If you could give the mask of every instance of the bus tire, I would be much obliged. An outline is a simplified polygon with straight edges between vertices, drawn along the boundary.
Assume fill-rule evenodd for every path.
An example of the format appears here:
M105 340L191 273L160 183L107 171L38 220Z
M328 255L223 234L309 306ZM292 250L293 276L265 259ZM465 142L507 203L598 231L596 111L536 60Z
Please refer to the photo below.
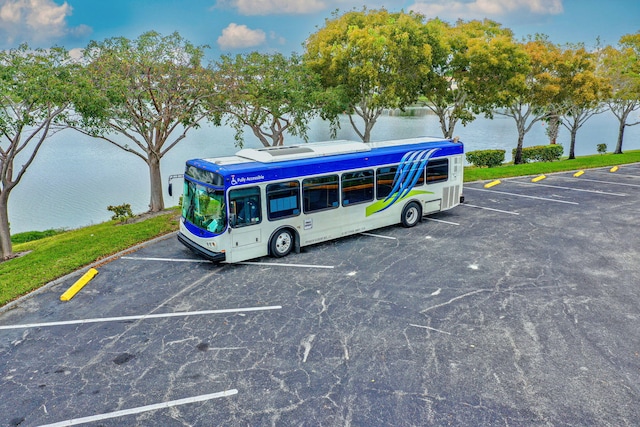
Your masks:
M294 246L294 240L293 235L291 231L285 228L277 231L272 237L270 241L270 251L272 256L279 258L286 256L290 253Z
M402 212L401 221L403 226L409 228L415 226L421 219L422 215L422 211L421 206L416 202L414 201L409 203L404 207Z

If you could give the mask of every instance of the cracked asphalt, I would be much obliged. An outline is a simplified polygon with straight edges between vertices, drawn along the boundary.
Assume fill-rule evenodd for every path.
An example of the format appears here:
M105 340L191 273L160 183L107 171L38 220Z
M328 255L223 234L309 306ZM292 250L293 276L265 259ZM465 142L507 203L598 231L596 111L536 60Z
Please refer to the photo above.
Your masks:
M577 179L570 173L553 174L534 184L529 177L507 179L487 190L480 182L465 185L466 204L432 216L411 229L395 226L310 247L282 259L262 258L246 264L216 265L197 258L172 237L159 240L98 267L99 273L71 302L60 302L59 297L79 276L68 277L0 311L0 426L84 425L107 426L636 426L640 421L640 186L640 163L611 172L606 169L589 170Z

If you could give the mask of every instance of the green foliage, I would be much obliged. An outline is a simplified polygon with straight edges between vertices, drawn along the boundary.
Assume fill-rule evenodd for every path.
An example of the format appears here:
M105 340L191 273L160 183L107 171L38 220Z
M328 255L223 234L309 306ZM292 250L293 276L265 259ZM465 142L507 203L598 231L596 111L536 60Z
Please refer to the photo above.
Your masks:
M0 306L53 280L73 272L98 260L158 236L177 230L178 224L176 217L179 211L169 210L162 214L140 222L115 226L116 223L112 221L74 230L67 231L35 241L15 245L15 251L26 253L22 256L0 263Z
M495 149L488 150L479 150L468 152L466 154L466 158L468 162L477 167L490 167L488 168L499 166L504 162L505 158L505 150Z
M11 243L16 244L25 243L57 235L65 231L61 229L50 229L43 231L31 231L22 233L18 233L11 236Z
M566 171L573 171L583 169L606 167L640 162L640 150L630 151L623 154L612 154L585 156L576 157L575 159L565 159L555 162L539 162L515 165L509 164L493 168L466 167L464 173L464 181L469 182L483 180L489 180L512 177L545 174Z
M121 204L123 205L109 206L106 208L113 213L115 214L110 218L113 220L118 220L121 222L123 222L130 218L134 217L130 204Z
M352 11L325 21L325 25L309 37L306 43L305 62L313 72L319 75L323 86L341 97L340 102L350 116L353 128L363 141L369 142L371 129L384 108L401 108L416 101L423 84L422 77L428 75L431 69L431 46L428 42L423 16L411 13L391 13L384 9L370 10L365 8L361 11ZM364 129L358 127L354 121L355 115L364 121Z
M10 192L17 186L29 167L33 163L38 152L49 136L68 126L72 94L74 93L78 67L71 62L67 51L61 48L41 49L32 49L24 43L17 48L0 51L0 211L0 259L10 256L12 251L7 211Z
M605 154L607 150L607 144L603 143L599 143L601 144L597 144L597 152L600 154Z
M244 146L244 131L247 126L265 147L284 145L285 134L301 137L306 142L309 121L319 114L319 106L323 104L324 93L316 75L310 72L298 55L292 54L289 58L279 53L265 54L254 52L245 55L223 56L215 66L215 77L217 86L225 89L221 93L221 97L212 99L210 109L213 122L224 122L235 130L236 145L240 147Z
M555 160L559 160L564 151L563 146L558 144L550 144L552 145L524 147L522 149L522 163L535 162L551 162ZM516 149L512 149L512 154L515 159Z

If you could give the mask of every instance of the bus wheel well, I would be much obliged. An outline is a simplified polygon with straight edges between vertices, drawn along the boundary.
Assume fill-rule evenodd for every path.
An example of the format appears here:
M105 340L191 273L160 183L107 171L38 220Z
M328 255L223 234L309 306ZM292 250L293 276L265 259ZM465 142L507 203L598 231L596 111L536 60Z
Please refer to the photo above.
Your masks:
M283 226L273 232L269 240L269 254L277 258L286 256L294 249L298 254L300 246L298 233L292 228L287 226Z
M422 220L422 208L420 203L416 201L409 201L404 207L402 211L401 220L402 225L407 228L412 227Z

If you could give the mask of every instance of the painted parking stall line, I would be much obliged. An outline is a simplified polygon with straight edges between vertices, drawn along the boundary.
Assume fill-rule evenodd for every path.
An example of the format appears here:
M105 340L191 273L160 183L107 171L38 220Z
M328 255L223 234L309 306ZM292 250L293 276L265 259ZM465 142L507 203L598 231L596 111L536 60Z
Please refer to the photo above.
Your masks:
M625 183L621 182L608 181L586 178L580 177L578 181L585 181L605 184L612 185L616 185L629 187L640 188L640 184ZM558 178L575 181L575 178L565 177L559 176Z
M257 262L247 261L243 262L239 262L235 264L261 266L287 267L294 268L307 268L314 269L312 268L321 269L334 269L335 267L331 265L325 265L303 264L276 263L262 262Z
M466 206L478 209L491 211L508 214L515 215L521 215L517 212L509 211L498 209L480 206L472 204L466 203L464 203L459 206Z
M616 196L621 197L627 197L629 194L621 193L614 193L597 190L592 190L575 188L571 187L552 185L546 184L542 184L538 182L534 183L529 182L525 182L513 180L512 182L517 184L524 185L544 187L571 191L584 192L595 194Z
M195 263L208 263L212 261L203 259L183 259L165 258L143 257L138 257L124 256L119 259L127 260L142 261L151 261L172 262Z
M427 217L426 216L425 220L430 221L441 223L458 226L461 224L457 223L438 219Z
M361 235L366 236L384 239L395 240L397 240L397 238L392 236L388 236L370 233L360 233Z
M209 310L189 312L181 312L157 314L151 314L131 316L100 318L94 318L74 320L38 323L11 325L0 325L0 330L24 329L28 328L45 327L89 324L96 323L115 322L137 320L143 320L163 318L196 316L222 314L227 314L253 312L273 310L277 310L283 307L278 305L276 306L252 307L242 308Z
M465 187L465 191L468 190L480 191L493 193L500 194L517 197L528 198L538 200L567 204L576 205L580 204L576 202L554 199L546 198L542 197L526 195L501 191L492 190L475 188L471 187Z
M232 396L237 394L239 390L233 389L228 390L176 400L154 404L96 415L62 421L51 424L42 425L39 427L54 427L71 426L109 419L117 418L129 415L133 415L156 410L200 402Z

